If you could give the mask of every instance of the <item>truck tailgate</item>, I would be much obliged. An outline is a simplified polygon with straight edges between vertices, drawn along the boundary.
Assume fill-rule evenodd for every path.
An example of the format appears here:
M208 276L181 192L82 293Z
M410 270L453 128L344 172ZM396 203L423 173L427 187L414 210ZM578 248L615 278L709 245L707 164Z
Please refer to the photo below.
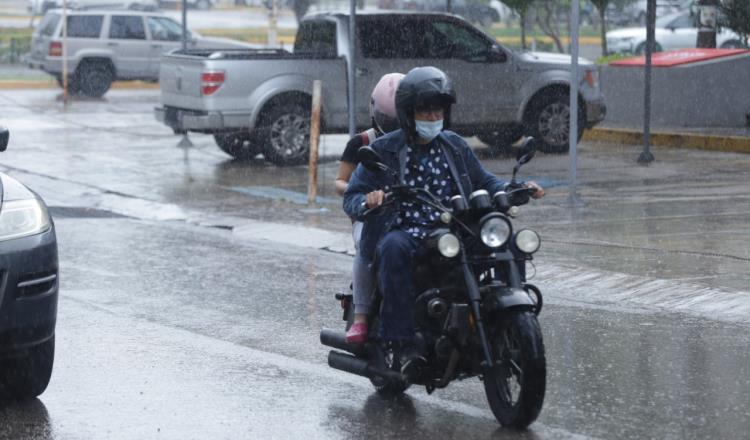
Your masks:
M206 64L203 59L195 57L169 56L167 55L162 57L160 69L159 80L161 91L161 99L163 104L175 107L203 110L203 98L201 92L201 76Z

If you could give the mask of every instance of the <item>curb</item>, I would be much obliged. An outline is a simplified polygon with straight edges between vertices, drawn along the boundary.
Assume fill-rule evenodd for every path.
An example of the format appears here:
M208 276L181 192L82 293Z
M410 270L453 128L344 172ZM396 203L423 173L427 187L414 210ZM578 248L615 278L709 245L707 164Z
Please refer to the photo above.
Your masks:
M651 132L651 144L656 147L673 148L681 148L713 151L743 153L750 154L750 136L730 136L692 133L660 132ZM639 145L643 144L643 132L637 130L606 128L593 128L585 132L583 139L587 141L610 142Z
M61 89L55 81L40 80L36 81L28 80L0 80L0 90L11 90L34 89ZM144 90L154 90L159 89L159 83L149 83L138 81L118 81L113 83L111 88L120 90L124 89L131 90L137 89Z

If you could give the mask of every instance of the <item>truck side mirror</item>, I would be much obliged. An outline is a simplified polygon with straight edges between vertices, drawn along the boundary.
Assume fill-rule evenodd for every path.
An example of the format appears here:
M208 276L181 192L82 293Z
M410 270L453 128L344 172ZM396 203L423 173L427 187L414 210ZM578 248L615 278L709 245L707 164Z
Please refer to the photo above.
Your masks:
M0 127L0 152L4 151L8 148L7 147L9 140L9 131L8 129L4 127Z
M497 45L493 45L490 49L489 54L489 62L503 63L507 61L507 56L505 52Z

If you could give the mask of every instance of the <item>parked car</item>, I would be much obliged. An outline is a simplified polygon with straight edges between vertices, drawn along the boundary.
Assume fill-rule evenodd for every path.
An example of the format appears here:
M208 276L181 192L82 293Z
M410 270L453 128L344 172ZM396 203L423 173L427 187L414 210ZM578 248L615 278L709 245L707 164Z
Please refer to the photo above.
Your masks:
M19 182L4 173L0 173L0 189L2 196L0 207L0 271L2 279L0 286L0 396L23 399L33 398L43 393L50 381L54 360L58 291L58 257L55 227L44 202L39 196ZM0 151L4 151L8 145L9 133L7 129L0 127Z
M607 9L606 20L613 25L632 25L645 26L646 22L647 4L647 0L638 0L623 4L610 4ZM656 17L661 17L666 15L673 14L681 10L682 4L682 0L656 0Z
M99 97L106 93L114 80L137 80L158 81L159 67L162 54L182 46L182 25L160 13L136 11L110 10L81 11L68 11L67 26L67 66L70 73L69 86L73 92L86 96ZM40 69L52 75L62 84L63 51L61 10L52 10L47 12L34 31L29 62L30 67ZM188 47L220 49L239 48L253 48L257 46L225 38L207 38L189 30Z
M347 85L348 41L348 14L324 13L308 16L299 24L293 53L284 50L242 51L189 50L172 52L163 57L160 71L161 105L155 111L155 117L178 133L191 131L212 134L220 148L236 158L250 158L262 151L268 161L281 165L306 162L309 151L311 85L316 78L323 80L322 127L327 132L346 131L348 120ZM449 14L394 12L357 13L356 66L356 124L362 129L369 124L367 97L381 76L392 71L408 72L412 67L431 65L444 70L454 82L459 97L453 115L453 127L462 135L476 135L493 147L505 148L526 132L541 140L546 151L567 152L570 72L571 56L559 54L518 53L500 45L490 36L458 17ZM603 120L606 109L598 84L597 67L582 59L578 76L580 82L579 133Z
M159 3L155 0L66 0L66 7L70 9L101 9L106 8L154 11L159 8ZM63 0L29 0L29 4L27 8L32 15L42 15L51 9L58 9L63 7Z
M508 23L519 18L517 15L510 7L498 0L489 0L491 1L487 4L496 11L498 15L500 21Z
M656 51L660 51L687 48L692 48L696 46L698 29L696 25L696 19L688 10L665 16L656 20L655 39ZM645 51L646 37L646 27L633 27L606 32L607 46L610 53L628 53L641 54ZM717 47L724 48L736 48L743 47L741 37L729 29L721 29L717 34Z

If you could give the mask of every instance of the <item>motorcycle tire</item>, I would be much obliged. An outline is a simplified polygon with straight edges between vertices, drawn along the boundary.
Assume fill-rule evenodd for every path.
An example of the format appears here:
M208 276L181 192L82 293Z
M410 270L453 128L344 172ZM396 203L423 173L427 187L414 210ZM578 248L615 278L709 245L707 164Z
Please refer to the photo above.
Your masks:
M493 372L483 377L485 391L491 410L500 424L505 427L523 429L532 423L540 414L545 394L546 382L546 362L541 330L535 315L530 311L512 313L497 323L497 327L490 330L490 342L492 353L496 364Z

